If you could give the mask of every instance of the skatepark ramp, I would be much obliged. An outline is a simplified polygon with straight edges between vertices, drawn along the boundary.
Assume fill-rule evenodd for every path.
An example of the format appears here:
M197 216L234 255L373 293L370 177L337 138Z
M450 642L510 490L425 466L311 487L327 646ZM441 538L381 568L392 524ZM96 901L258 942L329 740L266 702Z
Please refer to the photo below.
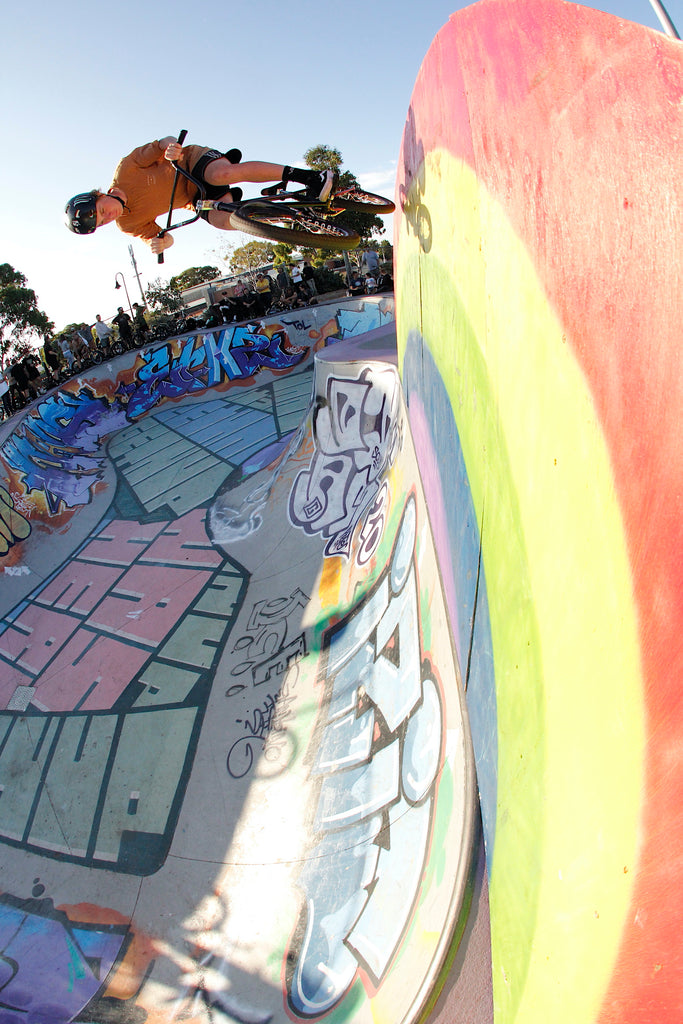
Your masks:
M318 1020L336 1024L680 1024L683 1006L681 959L681 594L681 316L683 57L680 44L632 24L558 0L484 0L455 14L433 41L414 88L400 152L395 223L395 296L352 299L155 343L81 374L0 427L0 1019L3 1024L218 1024L263 1024Z
M683 46L663 35L587 8L548 0L485 0L457 13L439 33L423 63L412 97L399 161L396 254L397 337L406 404L465 682L475 752L488 870L495 1021L547 1024L671 1022L683 1020L683 965L678 923L681 917L681 672L683 665L681 505L683 479L681 322Z

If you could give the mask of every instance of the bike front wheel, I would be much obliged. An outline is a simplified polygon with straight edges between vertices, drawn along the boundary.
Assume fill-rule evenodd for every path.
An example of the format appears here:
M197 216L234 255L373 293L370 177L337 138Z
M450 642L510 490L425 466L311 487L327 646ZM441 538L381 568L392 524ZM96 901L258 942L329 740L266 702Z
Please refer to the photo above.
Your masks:
M335 250L356 248L360 241L359 235L353 230L326 220L307 207L291 204L254 201L241 204L239 210L231 213L231 224L234 229L271 240L292 245L301 245L318 249Z
M388 214L394 212L396 206L391 200L376 194L354 187L345 188L341 187L333 195L331 201L331 208L363 213L378 214Z

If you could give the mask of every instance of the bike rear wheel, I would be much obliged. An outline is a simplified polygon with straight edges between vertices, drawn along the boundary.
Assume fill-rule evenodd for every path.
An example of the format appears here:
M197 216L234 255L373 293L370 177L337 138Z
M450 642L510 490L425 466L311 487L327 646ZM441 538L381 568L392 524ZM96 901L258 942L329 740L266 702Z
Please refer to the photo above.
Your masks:
M241 204L239 210L231 213L231 223L234 228L253 235L292 245L302 245L314 248L334 250L356 248L360 241L359 235L353 230L324 219L307 207L291 204L255 201Z
M332 209L340 209L363 213L386 214L394 212L396 206L391 200L376 194L354 187L346 188L342 187L333 194L331 201Z

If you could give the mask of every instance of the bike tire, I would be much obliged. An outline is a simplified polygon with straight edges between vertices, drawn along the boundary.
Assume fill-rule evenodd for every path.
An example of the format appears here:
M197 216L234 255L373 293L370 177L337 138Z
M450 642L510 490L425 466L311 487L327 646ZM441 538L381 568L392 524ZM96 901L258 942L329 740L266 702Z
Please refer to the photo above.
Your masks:
M325 220L309 208L293 204L271 203L256 200L241 204L239 210L231 213L231 224L233 228L249 234L292 245L302 245L318 249L335 250L356 248L360 241L359 235L353 230Z
M395 204L390 200L382 196L357 188L341 188L333 194L331 201L332 209L341 209L356 212L378 214L388 214L394 212Z

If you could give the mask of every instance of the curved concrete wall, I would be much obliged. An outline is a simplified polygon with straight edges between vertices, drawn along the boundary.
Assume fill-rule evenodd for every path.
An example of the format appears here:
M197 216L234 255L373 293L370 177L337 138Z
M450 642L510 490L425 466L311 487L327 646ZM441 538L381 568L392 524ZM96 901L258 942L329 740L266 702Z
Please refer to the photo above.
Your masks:
M397 370L390 297L316 309L282 322L203 333L125 356L37 402L3 439L4 551L0 616L0 986L3 1024L65 1024L71 1020L266 1024L301 1020L414 1022L426 1006L470 911L477 850L476 777L465 701Z
M679 42L589 9L550 0L483 0L451 17L425 57L412 97L398 166L396 231L397 327L401 374L467 693L480 790L489 871L495 1019L501 1022L672 1022L683 1013L681 806L682 562L681 558L682 410L680 257L683 250L683 50Z

